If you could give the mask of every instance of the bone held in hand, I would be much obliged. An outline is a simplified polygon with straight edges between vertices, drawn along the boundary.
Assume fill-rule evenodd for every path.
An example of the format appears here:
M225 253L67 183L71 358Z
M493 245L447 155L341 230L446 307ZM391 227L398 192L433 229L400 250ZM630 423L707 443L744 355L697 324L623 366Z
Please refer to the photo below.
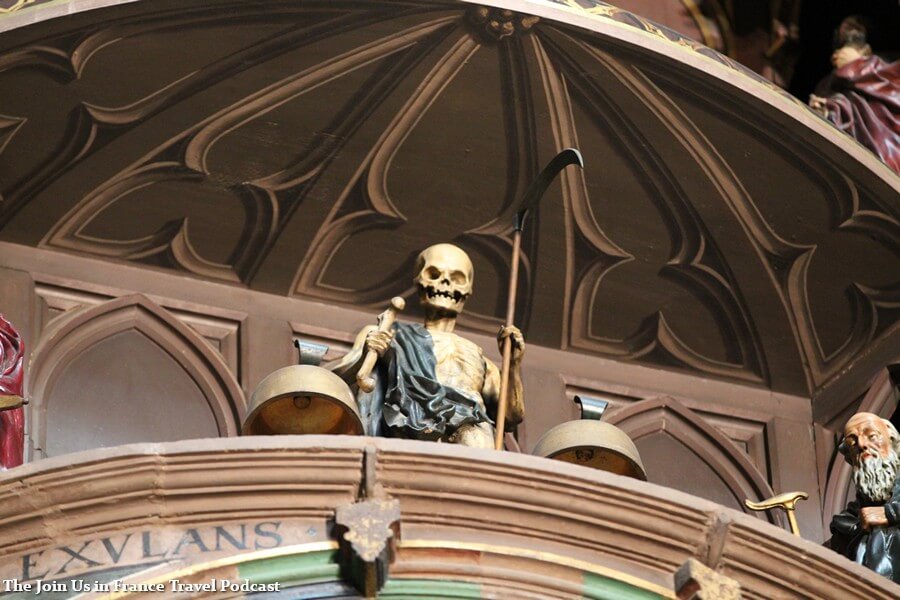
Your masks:
M369 349L366 354L362 365L357 374L357 383L360 389L365 392L370 392L374 389L375 381L371 376L372 371L377 361L378 355L375 350ZM403 298L399 297L395 297L391 299L390 305L384 312L379 315L377 331L389 331L394 323L397 312L402 311L405 307L405 302Z

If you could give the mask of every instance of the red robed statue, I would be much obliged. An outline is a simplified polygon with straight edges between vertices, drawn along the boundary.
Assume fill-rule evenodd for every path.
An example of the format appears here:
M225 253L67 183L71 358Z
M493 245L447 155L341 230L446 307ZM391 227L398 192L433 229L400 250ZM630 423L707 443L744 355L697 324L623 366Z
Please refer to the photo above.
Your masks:
M866 40L866 29L855 17L848 17L841 25L838 32L838 47L832 55L833 74L821 83L810 99L810 106L839 129L853 137L881 158L892 169L900 175L900 61L889 63L874 55Z
M0 315L0 468L7 469L23 464L24 439L23 383L24 344L18 332L4 317Z
M900 174L900 62L888 63L876 56L859 58L835 70L830 84L835 93L824 100L828 113L827 118L837 127L855 138L875 153L896 172Z

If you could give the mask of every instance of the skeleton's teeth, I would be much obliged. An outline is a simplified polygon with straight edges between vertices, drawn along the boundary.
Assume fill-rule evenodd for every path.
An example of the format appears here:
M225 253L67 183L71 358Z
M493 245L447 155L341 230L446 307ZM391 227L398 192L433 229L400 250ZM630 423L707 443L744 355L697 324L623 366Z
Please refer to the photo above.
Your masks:
M433 298L437 296L442 296L452 300L455 302L459 302L461 299L465 298L465 295L458 291L449 292L449 291L438 290L434 288L430 287L425 288L426 293L429 298Z

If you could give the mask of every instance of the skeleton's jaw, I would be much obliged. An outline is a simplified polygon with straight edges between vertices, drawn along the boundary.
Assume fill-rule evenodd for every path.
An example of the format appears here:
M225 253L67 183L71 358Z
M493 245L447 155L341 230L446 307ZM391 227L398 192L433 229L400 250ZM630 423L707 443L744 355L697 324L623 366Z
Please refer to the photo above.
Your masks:
M453 289L439 286L423 285L419 285L419 296L421 304L425 309L427 314L442 317L455 316L462 312L465 303L469 295Z

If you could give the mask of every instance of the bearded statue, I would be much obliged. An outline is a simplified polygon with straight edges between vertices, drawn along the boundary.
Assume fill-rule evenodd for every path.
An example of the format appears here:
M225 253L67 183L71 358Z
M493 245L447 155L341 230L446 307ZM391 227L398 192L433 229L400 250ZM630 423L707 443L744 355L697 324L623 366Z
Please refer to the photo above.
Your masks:
M833 518L830 528L833 535L829 546L847 557L900 584L900 477L900 435L890 421L871 413L856 413L847 423L839 449L852 468L857 497L844 511Z
M360 332L352 350L341 359L325 366L352 384L365 354L372 350L378 356L373 392L358 391L357 400L364 421L367 434L455 443L484 448L494 448L493 416L496 412L500 385L500 373L496 365L485 357L481 347L455 333L456 320L473 290L474 272L472 262L464 251L452 244L436 244L422 251L417 258L414 280L425 315L424 323L395 323L390 330L367 328ZM512 345L507 423L512 426L521 421L524 413L523 392L520 371L525 341L516 327L503 327L498 334L498 343L502 346L504 338L510 337Z

